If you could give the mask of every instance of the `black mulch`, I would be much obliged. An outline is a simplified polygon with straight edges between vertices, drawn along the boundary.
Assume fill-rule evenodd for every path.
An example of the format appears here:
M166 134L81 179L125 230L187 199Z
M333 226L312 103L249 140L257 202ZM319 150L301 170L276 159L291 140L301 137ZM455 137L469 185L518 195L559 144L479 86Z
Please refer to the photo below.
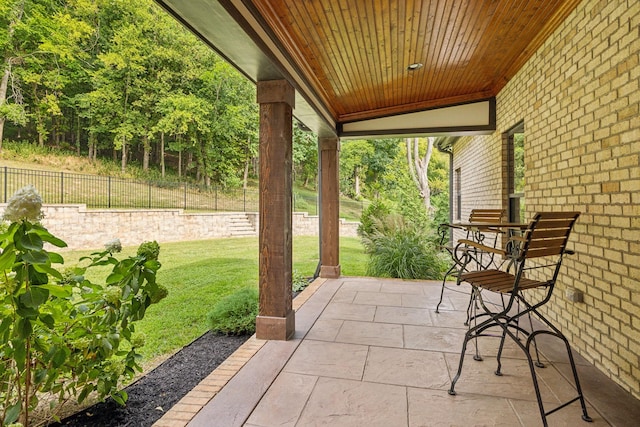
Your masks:
M207 332L134 383L126 388L129 398L126 407L120 406L110 399L92 406L54 425L77 427L81 426L102 427L128 426L133 427L150 426L229 356L242 344L247 340L249 336L222 336Z

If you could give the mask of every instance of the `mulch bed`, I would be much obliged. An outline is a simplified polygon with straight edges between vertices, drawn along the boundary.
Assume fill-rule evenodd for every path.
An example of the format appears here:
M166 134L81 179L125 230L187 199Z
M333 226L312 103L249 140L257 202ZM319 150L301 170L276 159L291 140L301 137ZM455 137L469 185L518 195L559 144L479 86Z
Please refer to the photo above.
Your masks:
M207 332L131 385L126 388L129 398L126 407L120 406L110 399L92 406L53 425L76 427L84 426L99 427L132 426L130 427L150 426L192 389L249 338L249 336L223 336Z

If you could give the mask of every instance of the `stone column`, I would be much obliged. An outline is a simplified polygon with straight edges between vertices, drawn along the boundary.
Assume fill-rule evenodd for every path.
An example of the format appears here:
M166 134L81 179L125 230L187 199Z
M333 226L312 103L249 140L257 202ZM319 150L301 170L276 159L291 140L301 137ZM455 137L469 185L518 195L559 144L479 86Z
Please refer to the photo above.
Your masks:
M260 164L259 189L259 314L256 320L256 335L258 339L286 340L292 337L295 331L295 313L292 308L292 114L295 92L293 87L286 80L258 81L257 88L257 100L260 106L259 155Z
M324 278L336 278L340 276L341 272L339 261L339 140L336 136L331 138L319 138L320 154L321 203L320 209L321 213L320 259L321 261L320 276Z

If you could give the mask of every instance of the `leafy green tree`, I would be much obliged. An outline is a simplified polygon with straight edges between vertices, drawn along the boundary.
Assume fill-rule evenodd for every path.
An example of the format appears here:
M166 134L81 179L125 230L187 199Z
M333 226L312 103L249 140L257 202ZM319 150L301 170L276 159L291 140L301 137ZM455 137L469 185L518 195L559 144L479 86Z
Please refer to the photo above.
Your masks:
M65 4L41 0L29 1L4 1L0 7L0 22L4 24L0 30L0 48L3 66L0 88L0 149L6 119L18 124L25 124L27 116L26 104L30 105L29 116L34 120L40 145L44 145L53 117L61 115L60 102L65 87L69 82L64 72L66 66L82 57L84 53L80 48L80 42L92 31L88 25L70 13ZM11 85L11 96L7 95Z
M293 141L292 154L294 178L298 180L302 180L302 185L308 187L310 182L316 183L318 171L318 138L313 132L304 131L298 126L294 124L293 131Z
M375 148L367 140L352 140L342 142L340 154L340 192L351 197L358 198L362 196L362 182L364 182L367 170L363 160L364 156L371 156Z
M208 118L210 114L209 104L203 99L199 98L193 94L187 95L178 93L171 94L163 99L158 103L157 108L160 118L154 128L155 131L172 136L175 140L173 147L179 154L178 173L182 176L182 153L184 149L183 141L193 138L200 134L206 134L208 127Z
M255 87L227 63L216 57L212 57L213 67L203 72L199 79L201 84L200 89L196 92L198 96L208 100L211 106L211 114L209 118L210 127L210 134L205 138L199 138L194 143L199 178L208 184L210 180L225 185L234 184L239 182L238 172L244 167L247 149L247 141L257 140L258 109L255 100Z
M368 151L362 158L363 164L366 165L365 184L373 197L379 197L382 190L393 187L393 180L386 179L389 166L396 157L400 150L401 142L399 139L373 139L368 141L374 148L374 151Z
M20 59L16 54L17 47L15 37L16 27L22 23L22 19L24 15L24 2L20 1L9 1L0 3L0 51L2 54L2 76L0 82L0 151L2 146L4 126L7 119L15 123L26 124L26 117L19 86L14 86L12 95L8 96L9 84L13 67L20 63Z
M257 154L258 116L254 85L197 39L150 0L115 1L111 0L62 0L54 2L43 0L5 0L0 3L0 49L2 55L2 78L0 86L0 150L5 122L17 124L24 139L38 136L39 144L74 144L78 154L86 147L91 160L110 151L119 156L122 171L131 160L141 161L143 169L148 169L156 158L163 169L165 149L176 151L185 160L178 165L201 182L234 185L247 182L249 166ZM313 180L315 156L306 156L297 168L306 180Z
M102 53L98 56L100 66L93 74L95 89L90 95L94 113L94 119L112 134L113 138L114 149L121 152L121 167L124 173L127 164L128 147L134 136L142 134L143 130L143 114L137 107L144 92L145 82L145 56L148 52L150 45L144 38L142 34L148 21L145 16L145 11L141 8L131 11L137 15L135 19L122 25L112 39L109 51Z

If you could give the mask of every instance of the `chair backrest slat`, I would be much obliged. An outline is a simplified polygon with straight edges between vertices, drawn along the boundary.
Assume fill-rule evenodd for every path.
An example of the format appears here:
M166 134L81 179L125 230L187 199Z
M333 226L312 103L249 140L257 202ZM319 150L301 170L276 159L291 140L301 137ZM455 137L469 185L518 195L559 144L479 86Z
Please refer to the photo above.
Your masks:
M527 250L526 258L532 258L550 256L560 255L563 251L563 247L550 247L552 248L533 249Z
M569 228L574 224L572 219L542 219L538 222L537 229L551 229L560 228L564 229Z
M543 229L545 230L536 229L534 232L535 234L533 238L538 239L553 238L566 236L567 232L567 228L562 228L558 229Z
M574 224L580 214L579 212L544 212L536 214L526 231L523 248L525 258L532 258L548 256L561 255L564 251Z
M469 219L469 222L479 222L496 223L500 223L504 216L504 210L496 209L472 209Z
M560 248L564 247L566 243L566 237L560 237L562 238L546 239L532 239L529 245L529 250L534 249L559 247Z

